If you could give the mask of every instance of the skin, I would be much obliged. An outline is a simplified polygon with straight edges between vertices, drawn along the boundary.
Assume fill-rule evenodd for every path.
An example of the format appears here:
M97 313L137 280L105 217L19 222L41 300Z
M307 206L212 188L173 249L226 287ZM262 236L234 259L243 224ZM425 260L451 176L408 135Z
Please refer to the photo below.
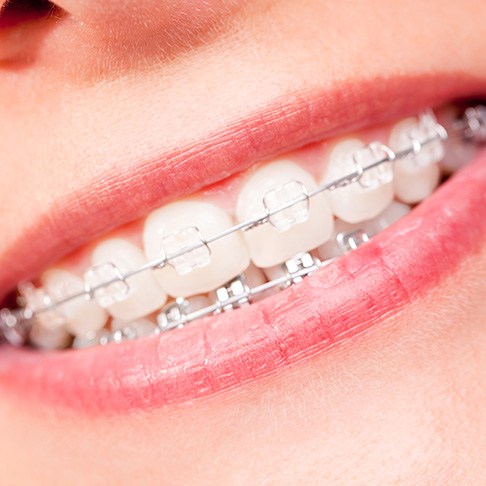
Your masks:
M486 78L483 31L486 9L484 1L439 2L431 0L334 2L325 0L291 1L207 1L211 8L194 13L194 2L136 0L101 0L60 0L56 19L39 19L0 30L0 138L2 146L0 200L2 227L0 254L7 251L32 223L68 192L84 186L101 171L147 156L147 147L177 147L254 110L291 89L338 86L340 82L404 73L462 72ZM457 270L429 293L375 326L373 331L249 385L202 400L153 411L93 419L36 403L25 403L20 396L0 396L0 463L3 484L130 484L134 477L142 484L479 484L486 474L486 416L484 408L486 377L484 282L486 278L486 246L483 250L468 258Z

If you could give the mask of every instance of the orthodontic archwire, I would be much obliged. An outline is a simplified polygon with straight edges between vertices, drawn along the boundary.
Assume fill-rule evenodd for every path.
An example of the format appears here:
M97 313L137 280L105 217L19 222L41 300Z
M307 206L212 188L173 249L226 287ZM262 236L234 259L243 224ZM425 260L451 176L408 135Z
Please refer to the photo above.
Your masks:
M427 147L435 143L458 138L477 145L486 143L486 106L480 105L466 108L462 117L451 124L448 129L439 124L432 110L427 110L418 116L418 122L409 133L410 147L395 152L381 142L373 141L353 154L354 172L309 191L299 181L291 181L278 188L268 192L263 199L264 213L257 217L242 222L205 239L196 226L190 226L178 232L162 238L161 257L131 271L123 273L111 262L91 267L84 275L85 286L83 290L55 301L41 289L28 284L18 286L32 299L19 298L20 307L16 309L0 308L0 338L15 346L28 345L30 330L39 316L44 315L59 320L64 318L59 310L66 303L81 298L89 300L96 299L101 307L105 308L127 297L130 289L127 280L140 273L160 269L168 265L172 266L181 276L209 264L211 257L210 244L239 231L249 231L264 224L270 224L278 231L285 231L293 225L306 220L309 214L309 199L327 191L333 191L357 182L364 188L374 188L393 180L393 164L398 160L413 159ZM282 276L253 287L249 286L243 273L214 291L215 302L203 308L191 309L191 305L185 298L177 298L159 312L154 334L182 327L199 318L232 310L249 304L258 296L276 288L284 289L332 262L335 258L322 261L305 251L282 264ZM128 323L126 328L114 331L102 330L89 337L94 344L116 343L139 336L130 328ZM361 229L337 235L337 242L344 253L355 249L370 240L370 235Z

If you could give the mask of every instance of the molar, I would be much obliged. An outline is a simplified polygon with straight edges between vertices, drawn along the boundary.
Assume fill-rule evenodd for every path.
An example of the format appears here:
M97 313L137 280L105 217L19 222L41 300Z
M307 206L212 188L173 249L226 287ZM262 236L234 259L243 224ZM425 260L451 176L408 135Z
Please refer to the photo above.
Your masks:
M208 292L218 287L245 270L249 264L249 255L241 234L234 233L178 257L170 258L181 248L197 244L203 239L208 239L234 225L230 216L222 209L216 205L199 201L189 200L172 203L153 212L146 218L144 230L144 242L145 254L149 260L156 260L164 257L168 258L168 264L154 273L164 291L174 297L184 297Z
M332 210L336 217L349 223L358 223L375 217L388 206L393 199L393 170L390 164L383 164L364 173L361 182L357 181L347 186L330 191L329 198ZM355 172L361 159L363 168L379 160L388 154L377 145L377 150L373 151L371 146L366 146L362 141L355 139L348 139L337 143L332 148L323 178L322 183L327 184Z
M97 331L103 328L106 322L108 317L105 311L94 301L87 300L83 297L78 297L59 306L60 311L66 318L65 327L70 333L76 336L83 335L91 331ZM68 271L58 268L52 268L44 273L41 277L41 282L46 291L54 301L60 301L69 296L84 292L84 284L83 279Z
M257 267L269 267L283 262L302 251L307 251L318 246L327 240L332 235L333 219L331 211L324 195L320 193L306 201L300 201L293 207L275 214L274 220L246 231L244 236L249 248L252 260ZM308 191L312 191L317 186L313 176L293 162L288 160L279 160L259 167L244 184L239 194L236 209L236 218L241 222L264 216L266 212L266 203L268 208L284 205L287 199L291 200L296 197L303 188Z
M396 196L402 201L409 204L417 203L430 196L439 183L440 177L440 168L438 163L444 156L444 145L442 140L438 140L421 147L417 154L409 157L397 160L395 167L394 190ZM433 119L423 118L431 115L425 115L419 120L412 118L408 118L401 121L394 126L390 134L390 147L396 152L408 149L413 145L414 138L424 139L435 134L431 133Z
M155 311L163 306L168 298L166 294L162 289L151 271L145 271L127 278L128 292L126 298L110 305L107 309L110 315L121 320L130 321L143 317ZM135 270L146 264L147 260L142 250L130 242L120 238L113 238L104 241L97 245L92 253L92 261L95 266L108 262L113 263L124 274Z

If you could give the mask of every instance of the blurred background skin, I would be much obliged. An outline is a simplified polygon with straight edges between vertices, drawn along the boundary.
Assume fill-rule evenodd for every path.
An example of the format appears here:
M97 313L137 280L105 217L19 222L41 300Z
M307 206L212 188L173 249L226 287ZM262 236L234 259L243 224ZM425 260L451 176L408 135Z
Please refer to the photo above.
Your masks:
M331 0L208 0L204 2L167 0L60 0L54 16L33 14L31 20L12 19L0 27L0 208L2 233L0 254L5 253L30 224L65 194L86 185L97 174L146 156L151 147L168 148L187 143L294 90L332 87L381 75L457 72L486 77L484 29L486 5L482 0L441 1ZM486 252L485 248L427 295L375 326L373 331L344 345L241 388L206 399L149 412L142 412L95 419L7 395L0 397L0 465L3 484L129 484L201 484L479 484L486 474L486 415L484 411L486 376L484 282L486 278Z

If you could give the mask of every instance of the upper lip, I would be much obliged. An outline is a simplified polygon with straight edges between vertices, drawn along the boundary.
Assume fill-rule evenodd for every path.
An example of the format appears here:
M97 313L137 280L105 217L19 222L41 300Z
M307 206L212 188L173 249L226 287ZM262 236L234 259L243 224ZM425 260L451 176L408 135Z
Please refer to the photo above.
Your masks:
M50 263L72 251L83 244L115 227L139 217L168 200L183 196L240 171L258 161L320 139L367 125L381 123L412 114L425 107L437 105L454 98L478 95L484 92L486 81L464 75L443 74L400 77L389 79L370 79L343 84L331 90L308 93L299 92L271 102L260 112L247 114L219 131L208 134L204 140L197 140L175 151L163 152L155 159L139 162L130 167L94 180L90 185L76 192L67 194L62 201L58 201L45 213L39 214L32 226L0 254L0 300L20 281L32 278Z

